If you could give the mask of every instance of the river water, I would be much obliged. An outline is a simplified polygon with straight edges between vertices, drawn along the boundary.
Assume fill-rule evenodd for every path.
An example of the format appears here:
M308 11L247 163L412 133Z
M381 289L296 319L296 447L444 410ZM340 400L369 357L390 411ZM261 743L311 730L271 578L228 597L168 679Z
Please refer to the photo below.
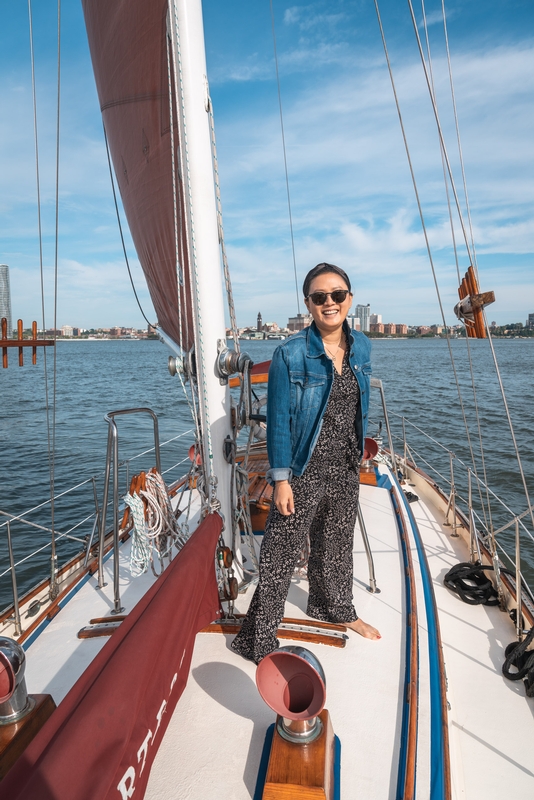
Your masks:
M94 476L100 503L107 436L104 414L109 410L147 406L158 414L161 442L180 437L162 448L162 466L171 480L187 470L187 452L192 440L192 420L178 381L167 370L168 350L158 341L61 341L57 343L55 483L56 495ZM470 452L447 342L441 339L373 340L373 373L383 381L396 450L402 448L402 416L405 420L407 438L417 465L430 472L430 464L440 474L432 473L446 491L450 475L448 454L433 439L455 454L454 471L460 494L466 496L466 472L461 463L470 464ZM38 366L18 367L12 354L10 368L0 372L0 510L15 515L49 500L49 470L43 353L38 354ZM488 341L470 341L471 356L488 485L516 513L521 513L527 506ZM534 493L534 340L495 340L494 345L531 497ZM84 517L90 517L68 535L58 541L58 556L60 563L79 550L80 541L92 532L94 506L92 481L56 501L55 529L63 534ZM16 562L42 546L38 557L17 566L18 592L29 588L48 572L50 555L48 532L16 522L11 524ZM483 478L471 374L465 340L452 340L450 344L460 387L478 475ZM122 418L119 423L120 461L126 461L152 445L152 433L150 417ZM496 501L483 512L475 480L474 493L481 520L491 515L495 530L512 519ZM269 359L278 342L249 341L240 343L256 362ZM130 475L154 464L152 453L123 466L120 489L124 489ZM525 534L524 571L534 585L534 546ZM372 436L383 417L377 390L373 390L370 418ZM32 523L51 528L50 507L46 505L26 517ZM0 527L0 574L8 568L6 524ZM0 577L0 609L11 601L10 574ZM53 359L48 352L47 371L50 397L53 383ZM512 553L512 529L497 538ZM432 438L421 435L420 428Z

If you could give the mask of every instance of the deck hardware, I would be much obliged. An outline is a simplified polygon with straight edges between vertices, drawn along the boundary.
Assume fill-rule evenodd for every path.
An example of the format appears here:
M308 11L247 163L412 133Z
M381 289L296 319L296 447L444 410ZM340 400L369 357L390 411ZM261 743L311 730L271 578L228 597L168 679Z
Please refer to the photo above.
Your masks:
M516 516L515 521L515 544L516 578L516 600L517 604L516 621L516 631L518 642L522 642L523 636L522 595L521 556L519 526L519 520Z
M312 742L322 733L323 727L319 715L323 709L326 699L326 678L322 667L316 656L305 648L298 646L287 646L278 649L267 655L260 663L256 672L256 681L259 692L266 704L278 714L277 731L286 740L294 743L305 744Z
M216 364L216 369L221 385L226 385L230 376L238 372L242 374L244 372L245 366L248 362L249 367L253 366L252 360L248 354L244 352L237 352L228 348L224 340L218 340L218 358Z
M389 447L394 475L397 475L397 466L392 435L391 433L388 414L387 410L384 390L382 381L378 378L370 377L370 384L371 388L378 388L380 392L382 405L388 438Z
M34 707L35 701L27 692L24 674L26 657L23 648L15 641L7 637L0 637L0 725L8 725L25 717Z
M369 543L368 536L360 504L358 506L357 517L368 562L369 574L369 585L367 588L370 593L380 593L381 591L377 586L374 568L374 564L372 552Z
M452 528L451 537L456 538L460 536L456 531L460 526L457 520L456 509L456 490L454 478L453 461L456 455L449 451L450 469L451 482L450 483L450 494L445 516L444 526L450 527ZM452 512L452 524L449 520L449 513Z
M13 551L10 523L8 519L7 524L7 532L8 548L13 596L14 604L14 631L16 636L19 636L22 632L20 610L19 606L16 576L14 556Z
M29 606L26 613L26 619L36 615L41 609L42 603L38 598L32 602Z
M470 557L471 563L481 563L482 561L478 538L478 536L472 503L472 472L470 468L468 468L468 502L469 522L470 544Z
M86 567L89 560L90 555L95 533L99 529L100 515L100 510L98 500L97 490L95 477L93 475L91 479L93 487L93 495L95 506L95 519L92 530L87 542L86 551L83 566Z
M111 613L117 615L125 609L121 607L119 581L119 516L118 433L115 417L134 414L149 414L153 421L155 459L157 472L161 475L161 463L159 441L159 429L157 415L150 408L133 408L108 412L104 417L109 426L104 484L104 490L99 538L98 569L98 588L104 588L104 579L103 562L107 506L108 502L110 473L113 467L113 532L114 568L114 607Z

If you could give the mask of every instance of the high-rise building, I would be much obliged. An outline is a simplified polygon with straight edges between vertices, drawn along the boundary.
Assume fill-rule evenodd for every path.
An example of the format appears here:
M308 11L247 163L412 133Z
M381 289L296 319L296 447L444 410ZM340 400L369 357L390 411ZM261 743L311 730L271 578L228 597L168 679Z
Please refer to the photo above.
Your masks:
M0 264L0 320L5 317L7 320L7 334L8 338L12 338L12 322L11 303L9 269L8 265Z
M375 324L381 324L382 322L382 315L380 314L371 314L370 317L370 323L371 325Z
M364 305L357 304L355 308L354 316L360 318L360 330L364 332L370 332L370 304Z
M534 329L534 313L529 313L528 319L526 325L526 327L530 329Z
M355 330L360 332L361 328L360 318L354 315L350 315L346 318L350 329Z

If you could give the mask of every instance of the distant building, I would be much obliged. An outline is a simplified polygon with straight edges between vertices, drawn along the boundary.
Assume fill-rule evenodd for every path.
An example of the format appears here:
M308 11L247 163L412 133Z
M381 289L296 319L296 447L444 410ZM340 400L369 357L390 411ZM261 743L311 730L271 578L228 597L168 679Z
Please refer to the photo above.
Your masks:
M405 324L398 324L394 327L396 327L396 334L399 335L407 335L408 333L408 326Z
M434 334L439 335L443 333L444 329L445 328L441 325L431 325L431 330Z
M263 329L262 321L262 317L261 312L259 312L257 318L257 331L261 332Z
M374 323L372 321L370 324L370 332L377 333L384 333L384 325L382 322L378 322Z
M279 325L275 322L267 322L263 324L263 330L267 332L277 332L280 330Z
M431 331L430 327L426 326L420 326L416 328L416 330L417 334L421 335L425 335L431 332Z
M4 264L0 264L0 320L5 317L7 320L7 337L12 339L12 323L11 300L10 289L9 266Z
M350 329L358 331L362 330L361 329L361 323L360 318L352 315L351 315L346 318Z
M528 317L528 319L526 323L526 327L530 329L534 329L534 313L530 313Z
M289 318L288 322L288 326L289 331L296 332L301 330L311 324L312 320L311 314L299 314L295 317Z
M396 325L393 323L383 324L383 330L384 334L389 335L395 335L396 333Z
M381 324L382 322L382 315L380 314L371 314L369 320L371 325Z
M364 305L358 304L355 308L354 316L360 319L360 330L364 332L369 332L370 328L370 304Z
M61 335L65 337L72 337L73 335L73 327L68 325L64 325L61 329Z

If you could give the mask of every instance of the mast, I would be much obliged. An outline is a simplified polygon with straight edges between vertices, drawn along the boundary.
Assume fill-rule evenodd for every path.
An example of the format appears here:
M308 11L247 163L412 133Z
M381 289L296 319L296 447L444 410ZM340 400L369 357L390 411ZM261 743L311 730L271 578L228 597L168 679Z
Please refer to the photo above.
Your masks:
M219 500L225 523L226 542L231 546L232 530L230 495L231 468L223 456L223 440L231 434L230 417L230 400L228 387L221 384L216 368L220 345L226 345L226 335L221 265L209 121L209 95L206 64L201 0L169 0L169 25L177 77L176 98L181 134L181 157L185 204L188 221L188 240L194 313L193 318L199 400L206 476L209 484L207 490L211 509Z

